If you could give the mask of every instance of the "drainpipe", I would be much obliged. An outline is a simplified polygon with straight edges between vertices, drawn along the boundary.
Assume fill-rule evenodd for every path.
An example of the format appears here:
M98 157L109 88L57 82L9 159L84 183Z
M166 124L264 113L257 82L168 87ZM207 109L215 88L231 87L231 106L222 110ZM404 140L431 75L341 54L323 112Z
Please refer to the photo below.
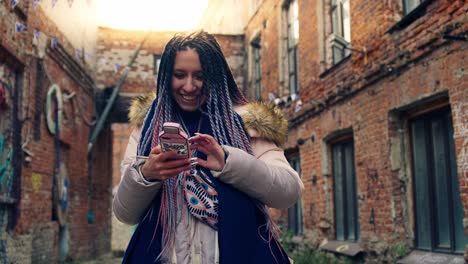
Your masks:
M109 113L117 97L121 87L124 83L130 69L132 65L136 59L144 43L147 39L150 33L147 33L143 40L135 51L127 66L125 67L122 75L120 79L114 89L101 115L98 120L95 128L93 131L88 144L88 155L93 147L94 142L101 131L103 127Z

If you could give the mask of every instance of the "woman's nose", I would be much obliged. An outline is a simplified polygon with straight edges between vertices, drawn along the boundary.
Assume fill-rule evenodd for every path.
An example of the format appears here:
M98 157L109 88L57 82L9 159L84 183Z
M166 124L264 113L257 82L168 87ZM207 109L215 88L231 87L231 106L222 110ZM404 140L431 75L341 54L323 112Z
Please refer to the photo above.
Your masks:
M189 93L192 92L196 91L197 88L194 81L193 77L191 77L189 76L186 80L186 81L183 87L184 90Z

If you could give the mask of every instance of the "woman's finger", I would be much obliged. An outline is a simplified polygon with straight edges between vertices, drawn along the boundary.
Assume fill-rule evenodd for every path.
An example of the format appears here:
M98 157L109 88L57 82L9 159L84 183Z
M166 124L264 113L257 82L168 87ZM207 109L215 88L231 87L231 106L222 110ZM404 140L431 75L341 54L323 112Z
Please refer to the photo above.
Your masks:
M197 163L197 164L203 167L207 167L208 166L208 162L205 160L198 158L194 161Z
M157 154L161 153L161 148L159 145L151 149L150 154Z
M193 148L198 151L202 152L203 154L207 155L211 153L211 151L204 146L200 144L196 144L198 145L193 145Z
M195 133L195 136L191 137L189 140L189 142L202 143L206 143L210 144L212 142L206 137L207 135L205 134Z
M166 179L171 178L176 176L182 172L190 169L192 167L190 165L186 166L172 169L161 170L160 173L160 175L161 177Z
M206 141L210 144L218 144L216 140L211 135L205 134L201 134L201 135L204 139Z
M190 163L189 159L181 159L179 160L170 160L166 161L163 165L164 169L171 169L175 168L184 167L190 164Z
M172 151L161 152L157 157L158 162L164 162L170 160L174 160L180 158L177 154L177 151L175 150L170 150Z

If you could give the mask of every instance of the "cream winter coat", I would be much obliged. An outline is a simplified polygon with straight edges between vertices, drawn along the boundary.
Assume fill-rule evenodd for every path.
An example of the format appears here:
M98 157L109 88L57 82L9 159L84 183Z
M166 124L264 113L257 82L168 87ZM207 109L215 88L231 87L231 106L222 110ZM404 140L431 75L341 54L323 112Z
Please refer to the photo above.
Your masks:
M287 124L280 112L265 104L259 103L253 103L235 109L241 116L250 138L254 152L253 156L239 149L228 146L222 146L228 157L224 168L221 172L211 171L214 176L272 208L287 208L291 206L300 198L303 188L303 184L298 175L290 166L285 157L282 149L277 147L283 143L287 132ZM138 169L140 161L136 157L136 151L140 134L140 128L147 110L153 98L138 97L131 106L130 119L135 128L131 134L122 165L122 176L121 181L113 201L113 211L117 218L122 222L133 225L140 221L153 199L159 191L161 184L157 182L149 182L144 179ZM176 234L176 243L172 263L216 263L218 259L217 240L216 231L200 223L184 210L179 210L178 215L181 220L177 227Z

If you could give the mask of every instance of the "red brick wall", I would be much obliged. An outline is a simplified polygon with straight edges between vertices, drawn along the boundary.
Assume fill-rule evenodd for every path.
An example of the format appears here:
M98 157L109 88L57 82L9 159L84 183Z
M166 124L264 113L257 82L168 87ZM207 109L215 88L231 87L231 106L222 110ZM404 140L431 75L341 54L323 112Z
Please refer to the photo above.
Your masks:
M444 32L453 35L467 34L466 14L468 7L464 1L435 1L428 6L426 14L404 28L388 33L389 29L402 18L399 1L351 1L351 35L353 48L366 51L366 55L353 51L351 57L326 72L321 59L320 49L319 4L318 0L306 1L299 0L299 71L300 95L303 105L299 111L294 111L295 101L283 109L290 122L290 130L286 149L299 148L302 167L302 176L305 186L303 197L304 225L307 231L322 235L313 238L318 241L326 235L333 240L333 188L328 145L325 138L343 129L351 129L353 133L359 202L359 220L362 240L366 246L377 237L389 242L396 239L404 242L408 236L413 243L414 233L409 162L406 168L392 166L392 152L397 148L394 142L397 132L393 118L395 112L405 106L420 104L426 109L431 105L420 103L422 99L444 92L447 96L445 101L451 106L454 129L460 189L465 213L465 232L468 233L466 224L468 216L467 144L466 113L468 98L466 71L466 42L446 40L442 36ZM266 0L246 27L245 46L249 45L248 41L260 30L262 41L262 76L263 98L267 99L268 92L277 92L284 86L279 80L278 62L281 0ZM319 224L332 226L328 233L320 233ZM369 223L372 208L375 213L375 226ZM378 182L373 182L370 175L375 170L378 174ZM401 174L410 182L406 186L398 179ZM302 146L297 143L299 138L308 140ZM311 184L313 175L317 177L316 185Z
M85 65L74 56L74 49L58 29L44 14L40 8L34 10L26 8L29 2L21 0L20 7L10 11L6 0L0 4L0 47L9 50L9 56L0 58L0 65L13 58L19 60L24 72L21 88L23 92L19 115L23 119L22 140L23 145L33 156L22 152L22 173L19 180L20 199L18 204L13 207L17 209L17 223L13 231L7 234L4 221L0 226L0 240L6 247L6 252L0 252L0 259L14 263L55 263L58 259L59 224L52 216L52 196L55 155L54 136L47 130L44 109L47 90L51 84L58 84L64 94L76 93L70 100L64 100L64 110L66 117L60 128L61 133L60 160L66 164L70 181L67 224L70 231L70 239L68 259L74 260L91 258L110 250L110 213L111 157L103 153L111 153L109 129L105 130L97 141L93 153L102 153L94 156L93 165L88 162L88 141L92 128L89 123L94 117L94 100L92 87L83 84L83 80L92 76L89 65ZM42 91L37 98L36 89L38 87L36 66L38 60L36 47L32 45L34 30L40 30L45 37L56 37L61 45L54 49L48 48L43 62L44 68L42 75ZM20 33L14 33L14 25L17 20L27 25L27 30ZM88 210L94 210L96 217L95 223L87 223ZM35 127L34 115L40 110L39 126ZM37 129L40 136L36 141L33 135ZM66 67L77 67L69 73ZM59 54L64 55L63 61L57 58ZM2 205L0 212L4 214L6 210Z
M130 59L134 52L146 35L146 32L117 30L105 28L99 28L98 35L97 82L99 88L109 87L116 84L120 78L123 68L129 63ZM150 33L129 73L125 83L122 87L120 92L133 94L144 93L154 91L155 87L154 72L154 62L153 55L161 55L167 42L177 33L175 32L154 32ZM230 36L218 35L216 37L222 48L226 56L237 81L241 88L243 83L243 59L244 55L242 42L243 38L240 36ZM117 72L115 66L116 64L120 66Z
M113 141L113 175L112 184L113 188L118 185L120 181L121 171L121 163L124 156L127 145L128 144L129 136L133 128L128 124L124 124L116 123L112 125Z

